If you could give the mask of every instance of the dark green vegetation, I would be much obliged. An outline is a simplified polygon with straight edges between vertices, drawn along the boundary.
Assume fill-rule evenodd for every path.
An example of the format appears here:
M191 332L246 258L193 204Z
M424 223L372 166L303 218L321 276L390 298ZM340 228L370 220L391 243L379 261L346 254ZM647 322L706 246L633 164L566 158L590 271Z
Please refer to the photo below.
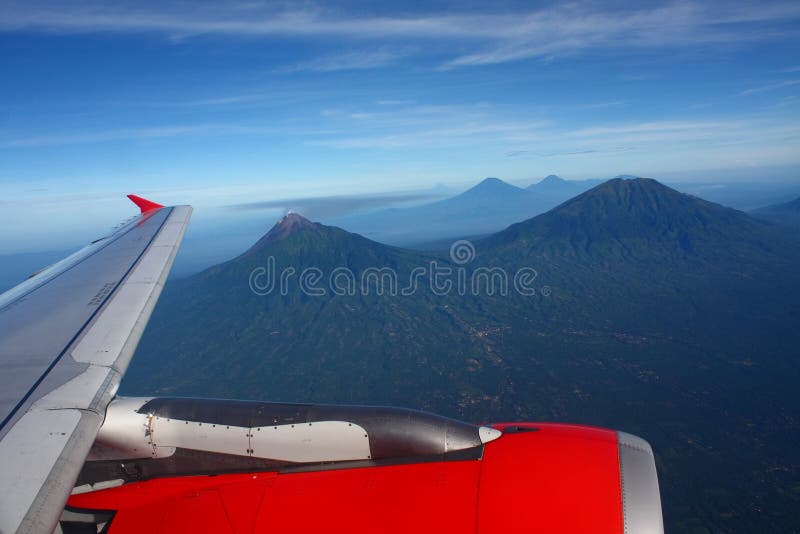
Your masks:
M124 394L170 394L296 401L392 404L429 410L467 420L556 420L607 426L638 434L649 440L656 451L668 532L788 532L800 530L800 400L796 391L800 378L800 282L800 243L780 226L674 191L652 180L616 180L605 183L547 212L476 243L478 257L465 265L468 278L478 267L501 267L512 276L522 267L536 268L535 295L474 293L436 295L425 282L411 295L376 295L372 285L369 294L308 296L294 282L285 296L277 289L264 297L250 291L250 273L274 256L276 269L318 267L324 274L323 287L334 267L348 267L359 277L368 267L391 267L404 287L414 267L428 267L431 260L457 269L444 252L438 257L385 246L347 232L290 215L244 255L188 279L170 282L158 306L123 385Z

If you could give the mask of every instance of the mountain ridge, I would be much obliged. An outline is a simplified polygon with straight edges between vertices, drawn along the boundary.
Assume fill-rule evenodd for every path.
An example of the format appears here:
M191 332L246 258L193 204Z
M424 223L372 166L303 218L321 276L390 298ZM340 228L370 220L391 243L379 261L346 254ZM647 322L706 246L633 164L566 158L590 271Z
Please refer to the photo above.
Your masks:
M800 224L800 197L788 202L766 206L749 212L754 216L769 221L784 224Z

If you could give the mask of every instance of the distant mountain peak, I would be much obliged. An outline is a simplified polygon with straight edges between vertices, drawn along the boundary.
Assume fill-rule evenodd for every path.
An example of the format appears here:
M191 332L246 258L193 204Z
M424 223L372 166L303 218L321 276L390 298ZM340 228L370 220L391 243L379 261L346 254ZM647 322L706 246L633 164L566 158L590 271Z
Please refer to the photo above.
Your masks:
M474 187L498 187L509 186L510 184L496 177L486 177Z
M539 247L551 245L561 250L569 249L577 253L607 254L619 259L623 257L617 248L622 247L627 255L638 254L643 258L662 257L677 254L711 253L712 249L718 252L726 247L732 251L737 241L757 240L763 224L741 212L682 193L649 178L623 178L617 177L607 181L577 196L541 215L514 225L490 238L487 242L504 244L524 242Z
M587 192L596 191L600 192L605 191L621 191L635 189L646 190L663 194L672 195L687 196L686 195L652 178L637 177L630 175L619 175L600 184Z
M304 231L315 230L322 226L307 219L298 213L294 212L289 212L284 216L262 237L245 253L245 255L263 248L264 246L284 240L291 236Z
M268 235L274 233L283 237L285 237L303 229L313 228L315 224L298 213L294 212L289 212L279 220L271 230Z
M550 174L540 181L538 184L550 185L551 184L560 184L566 181L559 176L554 174Z
M467 195L467 196L475 194L498 194L517 193L523 190L496 177L487 177L477 184L463 193L462 196Z
M539 194L554 194L558 195L571 194L576 194L588 189L587 183L566 180L555 174L550 174L538 182L532 184L527 187L528 191L533 191Z
M662 211L666 209L672 209L678 207L664 200L681 203L683 199L694 198L679 192L651 178L629 177L618 176L607 181L574 198L560 206L556 210L574 205L583 205L592 199L603 198L604 209L608 209L612 206L624 206L627 213L633 208L640 208L646 210Z
M648 184L647 186L657 187L669 190L673 190L673 189L652 178L639 177L631 175L618 175L598 185L599 187L606 186L619 186L628 183Z

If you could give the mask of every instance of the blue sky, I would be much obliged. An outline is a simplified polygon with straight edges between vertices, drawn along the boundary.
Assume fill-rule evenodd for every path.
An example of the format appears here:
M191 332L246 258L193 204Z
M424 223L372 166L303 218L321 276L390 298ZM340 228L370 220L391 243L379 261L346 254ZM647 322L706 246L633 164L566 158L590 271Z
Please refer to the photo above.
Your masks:
M609 177L621 173L702 180L728 172L736 179L790 179L800 165L800 2L676 2L612 3L412 2L401 4L362 2L136 2L0 1L0 197L6 224L0 225L0 253L46 247L51 241L93 237L79 233L116 220L130 211L121 194L134 191L170 203L191 203L200 208L286 197L416 190L443 183L459 187L489 175L524 184L554 172L568 178Z

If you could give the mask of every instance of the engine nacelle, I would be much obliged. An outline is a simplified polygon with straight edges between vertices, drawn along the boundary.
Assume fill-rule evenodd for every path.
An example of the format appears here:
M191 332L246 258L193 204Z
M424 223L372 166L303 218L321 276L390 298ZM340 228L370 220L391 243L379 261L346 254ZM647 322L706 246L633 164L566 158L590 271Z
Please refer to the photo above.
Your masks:
M300 517L303 532L331 531L332 517L346 522L348 532L396 532L423 531L504 534L511 532L586 532L616 534L663 534L663 525L659 487L652 448L645 440L623 432L586 426L545 423L500 423L482 427L422 412L392 408L314 405L192 399L155 398L151 399L118 399L112 402L93 451L82 472L77 490L70 499L63 524L112 522L114 532L172 532L177 524L184 530L205 530L211 525L226 525L232 516L253 532L297 531Z
M140 480L167 475L209 474L297 467L360 461L377 462L455 454L480 455L480 446L502 435L499 430L469 424L419 411L382 407L295 404L187 398L117 398L109 405L105 420L79 479L79 484L90 484L113 479Z

